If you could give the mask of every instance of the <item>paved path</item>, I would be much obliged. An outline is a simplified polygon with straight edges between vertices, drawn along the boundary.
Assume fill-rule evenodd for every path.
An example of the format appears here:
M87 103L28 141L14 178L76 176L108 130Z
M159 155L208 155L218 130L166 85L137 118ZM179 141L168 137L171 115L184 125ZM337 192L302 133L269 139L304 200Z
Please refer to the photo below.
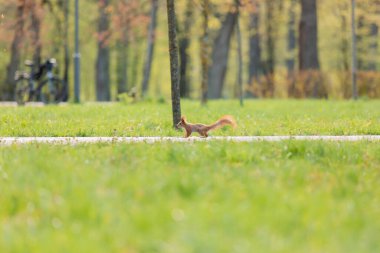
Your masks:
M217 141L247 142L270 141L296 140L321 141L359 141L363 140L370 141L380 141L380 135L356 135L354 136L241 136L219 137L200 138L196 137L185 138L179 137L0 137L0 145L3 146L15 144L38 143L63 144L99 143L144 143L167 142L194 142Z
M44 103L40 102L26 102L24 106L25 107L44 107L45 105ZM0 107L18 107L18 104L15 102L10 101L8 102L0 102ZM55 105L58 106L65 106L69 104L66 102L61 102L58 104Z

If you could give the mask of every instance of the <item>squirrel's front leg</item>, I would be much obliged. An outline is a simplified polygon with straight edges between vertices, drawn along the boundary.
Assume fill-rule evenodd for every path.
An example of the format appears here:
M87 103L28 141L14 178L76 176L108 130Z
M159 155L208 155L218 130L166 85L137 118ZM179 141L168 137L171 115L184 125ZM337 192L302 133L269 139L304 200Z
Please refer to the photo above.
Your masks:
M190 131L186 130L185 137L186 138L187 138L193 133Z

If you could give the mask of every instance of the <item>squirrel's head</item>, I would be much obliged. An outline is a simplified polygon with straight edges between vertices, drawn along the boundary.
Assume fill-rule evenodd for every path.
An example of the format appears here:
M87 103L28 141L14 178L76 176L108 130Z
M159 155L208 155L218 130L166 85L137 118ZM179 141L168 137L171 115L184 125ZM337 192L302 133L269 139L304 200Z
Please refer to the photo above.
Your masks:
M177 125L178 128L184 127L185 123L186 125L186 120L185 116L182 116L180 121Z

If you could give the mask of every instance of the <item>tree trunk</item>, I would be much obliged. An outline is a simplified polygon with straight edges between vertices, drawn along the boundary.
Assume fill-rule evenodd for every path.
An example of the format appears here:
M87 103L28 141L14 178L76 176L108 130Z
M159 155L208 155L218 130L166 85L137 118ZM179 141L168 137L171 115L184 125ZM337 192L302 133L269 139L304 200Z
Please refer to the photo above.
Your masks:
M363 15L360 15L357 20L357 32L355 36L356 38L357 46L356 51L357 49L357 70L361 71L362 70L366 70L365 61L366 61L365 57L367 49L367 47L364 42L364 34L363 30L366 29Z
M110 101L110 76L109 72L110 58L110 52L108 44L108 40L110 35L109 26L109 16L107 12L107 8L109 4L109 0L99 0L99 9L98 32L98 49L96 65L96 95L97 101Z
M7 67L7 73L6 78L5 85L3 89L3 94L1 98L3 100L14 100L14 95L15 79L14 81L15 73L19 67L20 61L20 50L24 36L24 22L25 0L20 0L17 7L16 14L16 24L14 28L15 34L14 32L14 37L11 46L11 56L10 61Z
M318 52L317 18L316 0L301 0L301 6L302 10L301 19L299 27L299 68L301 71L306 70L319 70L320 67L319 63Z
M274 97L274 83L275 61L275 43L277 28L274 20L276 15L275 14L275 8L278 4L277 1L267 1L266 4L266 17L265 15L266 20L265 24L266 40L266 55L267 57L263 71L264 69L265 78L266 82L264 87L260 87L264 97Z
M190 44L190 30L193 20L193 4L191 0L187 0L187 8L186 8L184 24L179 41L179 46L180 68L180 93L181 97L190 97L190 85L189 78L187 74L187 71L190 59L187 52Z
M179 73L178 54L178 50L176 38L176 24L175 7L174 0L167 0L167 5L168 27L169 50L170 56L170 61L171 83L172 107L173 121L173 125L175 128L177 124L181 118L180 95L179 82Z
M288 20L287 27L288 25L287 40L287 46L288 56L286 60L288 85L288 94L291 98L295 96L295 60L296 38L296 16L295 9L297 2L296 0L292 0L289 7L288 14Z
M342 59L343 68L344 72L348 73L349 69L349 42L347 36L347 30L348 24L346 16L343 14L340 16L341 20L341 39L340 48Z
M42 8L41 7L36 1L33 1L31 8L31 21L32 39L32 43L34 51L33 58L34 65L33 70L34 73L41 63L41 58L42 46L40 37L41 23Z
M358 97L357 80L357 57L356 30L356 2L355 0L351 0L351 25L352 45L352 58L351 56L352 63L351 68L352 88L352 97L355 101Z
M64 70L63 77L64 87L62 99L63 101L67 101L69 97L69 69L70 65L69 46L69 0L65 0L67 1L63 1L64 5Z
M126 28L121 28L123 29L122 33L121 38L120 37L116 43L117 63L116 71L117 69L117 94L119 94L126 93L128 89L127 86L128 79L127 78L128 52L128 41Z
M249 46L249 84L253 87L255 81L259 85L259 76L262 71L261 61L260 31L259 33L260 11L260 4L258 0L253 0L253 10L250 14L249 31L250 29ZM256 96L255 93L251 95Z
M376 59L378 54L378 43L379 27L377 23L371 23L370 26L370 38L369 51L370 55L368 65L368 70L372 71L376 71L377 69Z
M341 56L342 64L341 68L342 68L341 80L340 81L343 88L344 86L343 93L343 97L346 98L350 98L351 96L352 90L347 85L351 82L349 73L350 73L349 51L349 41L347 36L348 34L348 21L346 16L343 12L340 16L340 43L339 47ZM341 10L342 9L348 12L348 6L345 4L341 6Z
M75 0L75 12L74 16L75 18L74 27L75 25L74 32L74 83L74 103L80 103L80 94L81 80L80 76L81 70L81 57L80 53L79 32L79 0Z
M237 49L237 60L238 66L237 81L237 85L239 92L240 105L243 106L243 86L242 73L243 69L242 52L242 47L241 34L239 20L240 12L239 10L240 6L240 2L239 0L235 0L236 12L237 12L236 29Z
M135 41L133 44L133 51L132 49L133 55L131 69L131 77L130 82L131 88L135 87L137 86L138 76L138 69L140 62L141 57L140 56L140 45L139 41Z
M373 10L371 14L375 17L376 17L376 20L372 20L370 24L369 25L369 53L368 70L373 71L377 71L378 69L377 59L378 57L378 49L379 27L379 18L378 20L380 13L380 0L373 0L372 2Z
M209 62L209 31L208 26L209 4L209 0L203 0L202 3L202 35L200 39L200 43L201 51L200 53L202 70L201 89L201 104L205 105L207 103L208 89L208 84Z
M151 0L152 7L151 12L150 19L150 24L148 34L148 45L145 64L144 65L143 75L142 88L142 95L143 97L147 94L150 78L151 68L153 56L154 47L155 43L155 32L157 24L157 18L158 0Z
M318 54L318 45L317 12L316 0L301 0L301 18L299 26L299 67L301 75L304 76L305 88L305 95L308 96L317 97L319 88L319 67L320 69Z
M267 59L266 64L266 73L270 75L274 75L275 61L275 48L274 27L274 12L275 2L273 1L267 1L266 16L266 39L267 37L266 46Z
M209 71L209 82L208 89L209 87L208 97L212 99L221 98L224 85L225 78L227 67L230 46L230 42L233 31L236 23L237 17L237 12L229 12L224 20L220 29L217 37L214 42L214 45L212 55L212 64Z

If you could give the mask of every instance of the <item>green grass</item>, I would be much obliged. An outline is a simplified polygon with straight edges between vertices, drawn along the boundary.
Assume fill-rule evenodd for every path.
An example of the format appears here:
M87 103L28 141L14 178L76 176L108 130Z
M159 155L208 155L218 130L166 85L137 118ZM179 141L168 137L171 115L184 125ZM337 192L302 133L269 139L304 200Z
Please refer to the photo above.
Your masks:
M211 101L207 107L201 107L198 101L182 101L182 113L192 122L211 123L223 114L232 114L236 119L239 126L235 131L225 128L212 133L214 135L319 135L380 134L380 100L370 101L331 101L311 100L307 101L265 100L245 101L245 105L242 109L236 101ZM0 136L181 136L182 134L172 129L171 114L171 103L138 103L129 105L121 104L100 105L96 104L57 106L51 106L40 108L26 107L20 108L2 107L0 115Z
M32 144L0 147L0 252L121 252L208 252L248 252L380 252L380 147L379 142L305 142L299 141L240 143L212 141L205 143L164 143L64 145ZM380 134L380 101L302 101L260 100L248 101L242 109L236 101L211 101L207 107L200 107L198 102L184 100L182 111L192 122L211 123L223 114L234 114L239 126L235 131L225 128L215 131L212 135L317 135ZM18 108L2 107L0 114L0 136L182 136L180 132L172 129L170 103L146 103L130 104L95 104Z
M0 252L211 252L380 252L380 146L378 142L303 142L293 141L273 143L264 142L243 144L214 141L207 143L106 144L67 146L33 144L0 148Z

